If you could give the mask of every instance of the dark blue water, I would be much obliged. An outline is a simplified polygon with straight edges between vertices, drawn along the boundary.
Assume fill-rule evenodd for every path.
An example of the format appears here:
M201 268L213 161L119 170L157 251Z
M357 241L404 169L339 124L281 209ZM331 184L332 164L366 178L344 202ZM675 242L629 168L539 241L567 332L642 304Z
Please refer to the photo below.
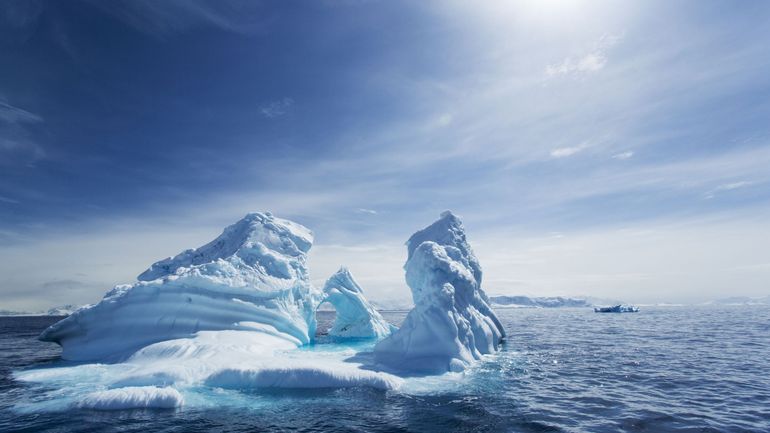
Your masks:
M283 431L450 432L454 431L527 432L671 432L770 432L770 308L762 307L645 308L637 314L596 314L587 309L522 309L497 311L510 337L503 351L473 368L459 385L419 394L364 389L252 392L247 398L264 403L249 407L226 404L216 409L188 407L177 410L137 410L109 412L82 410L29 413L17 409L42 397L40 390L14 380L11 371L60 363L57 346L35 340L40 331L57 319L25 317L0 319L0 431L58 432L83 431L167 432L228 431ZM398 325L405 313L385 313L385 317ZM327 324L332 315L321 315L320 321Z

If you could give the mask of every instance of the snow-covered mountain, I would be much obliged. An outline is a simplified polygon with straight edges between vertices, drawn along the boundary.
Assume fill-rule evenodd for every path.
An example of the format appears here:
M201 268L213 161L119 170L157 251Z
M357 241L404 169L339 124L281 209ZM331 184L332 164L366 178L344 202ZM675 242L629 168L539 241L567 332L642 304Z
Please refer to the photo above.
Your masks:
M72 314L80 308L82 307L70 304L60 306L54 307L47 310L46 315L53 316L68 316Z
M70 304L66 304L61 306L53 307L46 311L30 312L13 311L5 310L0 310L0 317L5 316L67 316L82 307Z
M506 295L492 296L489 298L493 306L500 308L513 308L517 307L540 308L587 307L610 305L616 305L624 303L619 300L588 297L580 297L576 298L556 296L557 297L535 297L520 295L510 296Z
M705 303L705 305L770 305L770 296L764 297L758 297L735 296L713 300Z
M21 316L36 315L33 313L16 311L8 310L0 310L0 317L15 316Z
M372 300L371 303L380 311L409 311L414 307L414 303L409 299L381 299L377 300Z
M491 296L490 300L494 306L509 307L555 308L564 307L588 307L593 305L584 299L564 297L540 297L518 296Z

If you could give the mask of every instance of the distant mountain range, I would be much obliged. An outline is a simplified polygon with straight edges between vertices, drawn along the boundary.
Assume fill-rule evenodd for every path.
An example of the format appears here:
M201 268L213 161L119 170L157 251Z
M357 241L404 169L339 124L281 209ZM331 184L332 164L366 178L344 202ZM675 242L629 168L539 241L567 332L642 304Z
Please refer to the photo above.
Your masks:
M374 305L377 310L382 311L407 311L412 309L414 305L410 299L389 299L385 300L375 300L369 301Z
M46 311L32 312L24 312L4 310L0 310L0 316L67 316L71 314L79 308L81 307L70 304L54 307Z
M590 297L579 298L563 297L533 297L521 295L511 296L503 295L489 297L493 307L500 308L559 308L570 307L574 308L616 305L623 304L623 301ZM25 312L5 310L0 310L0 316L68 316L81 307L74 305L68 304L51 308L46 311L32 312ZM750 297L736 296L705 302L699 305L770 305L770 296L754 298ZM409 300L400 300L391 299L372 302L378 310L407 311L413 309L413 303ZM333 311L333 307L329 306L319 309ZM684 305L682 304L651 304L655 305Z
M596 303L591 300L579 298L559 297L533 297L518 295L520 296L493 296L489 298L493 307L505 307L514 308L518 307L539 308L583 307L591 307ZM602 305L614 302L606 302Z
M714 300L704 303L704 305L770 305L770 296L758 298L747 297L741 296L733 296L735 297L730 297Z

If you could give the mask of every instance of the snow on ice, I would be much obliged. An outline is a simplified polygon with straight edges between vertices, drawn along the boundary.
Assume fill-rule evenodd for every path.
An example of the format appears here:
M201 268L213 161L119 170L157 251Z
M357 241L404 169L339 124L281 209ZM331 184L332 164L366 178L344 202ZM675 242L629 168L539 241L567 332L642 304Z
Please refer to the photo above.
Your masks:
M480 286L482 270L467 241L461 221L448 211L438 221L413 235L407 243L406 281L412 290L415 305L400 330L386 322L367 299L349 271L343 267L319 289L310 284L305 260L314 238L309 229L267 213L252 213L230 226L212 242L157 262L140 275L135 284L115 286L98 304L82 308L44 331L39 338L61 344L63 359L101 363L62 366L17 372L15 376L23 381L82 385L70 387L72 405L96 409L181 407L184 392L201 386L235 389L270 388L304 388L365 386L382 389L398 389L408 376L461 371L483 355L496 351L505 335ZM338 312L330 332L336 343L313 345L316 327L316 309L328 301ZM342 341L381 341L362 346Z

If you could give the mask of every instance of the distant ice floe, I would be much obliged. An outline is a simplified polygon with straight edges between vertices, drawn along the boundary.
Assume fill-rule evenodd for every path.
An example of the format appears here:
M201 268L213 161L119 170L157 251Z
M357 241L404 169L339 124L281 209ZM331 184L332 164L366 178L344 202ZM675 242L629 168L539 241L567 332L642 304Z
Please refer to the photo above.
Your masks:
M182 406L184 393L199 389L328 388L365 386L380 389L399 389L410 376L463 370L474 361L497 350L505 334L481 287L481 268L468 244L460 219L447 211L431 226L414 234L409 240L406 279L413 292L415 306L400 330L388 323L364 297L363 290L345 267L330 277L321 290L310 284L305 259L314 239L309 229L267 213L252 213L225 229L219 237L203 246L157 262L139 276L136 284L115 286L97 305L84 307L44 331L39 338L61 344L63 359L101 363L58 366L15 373L16 379L63 387L56 395L75 407L102 410L133 408L172 408ZM337 343L313 346L316 327L316 309L327 302L338 311L330 333Z

